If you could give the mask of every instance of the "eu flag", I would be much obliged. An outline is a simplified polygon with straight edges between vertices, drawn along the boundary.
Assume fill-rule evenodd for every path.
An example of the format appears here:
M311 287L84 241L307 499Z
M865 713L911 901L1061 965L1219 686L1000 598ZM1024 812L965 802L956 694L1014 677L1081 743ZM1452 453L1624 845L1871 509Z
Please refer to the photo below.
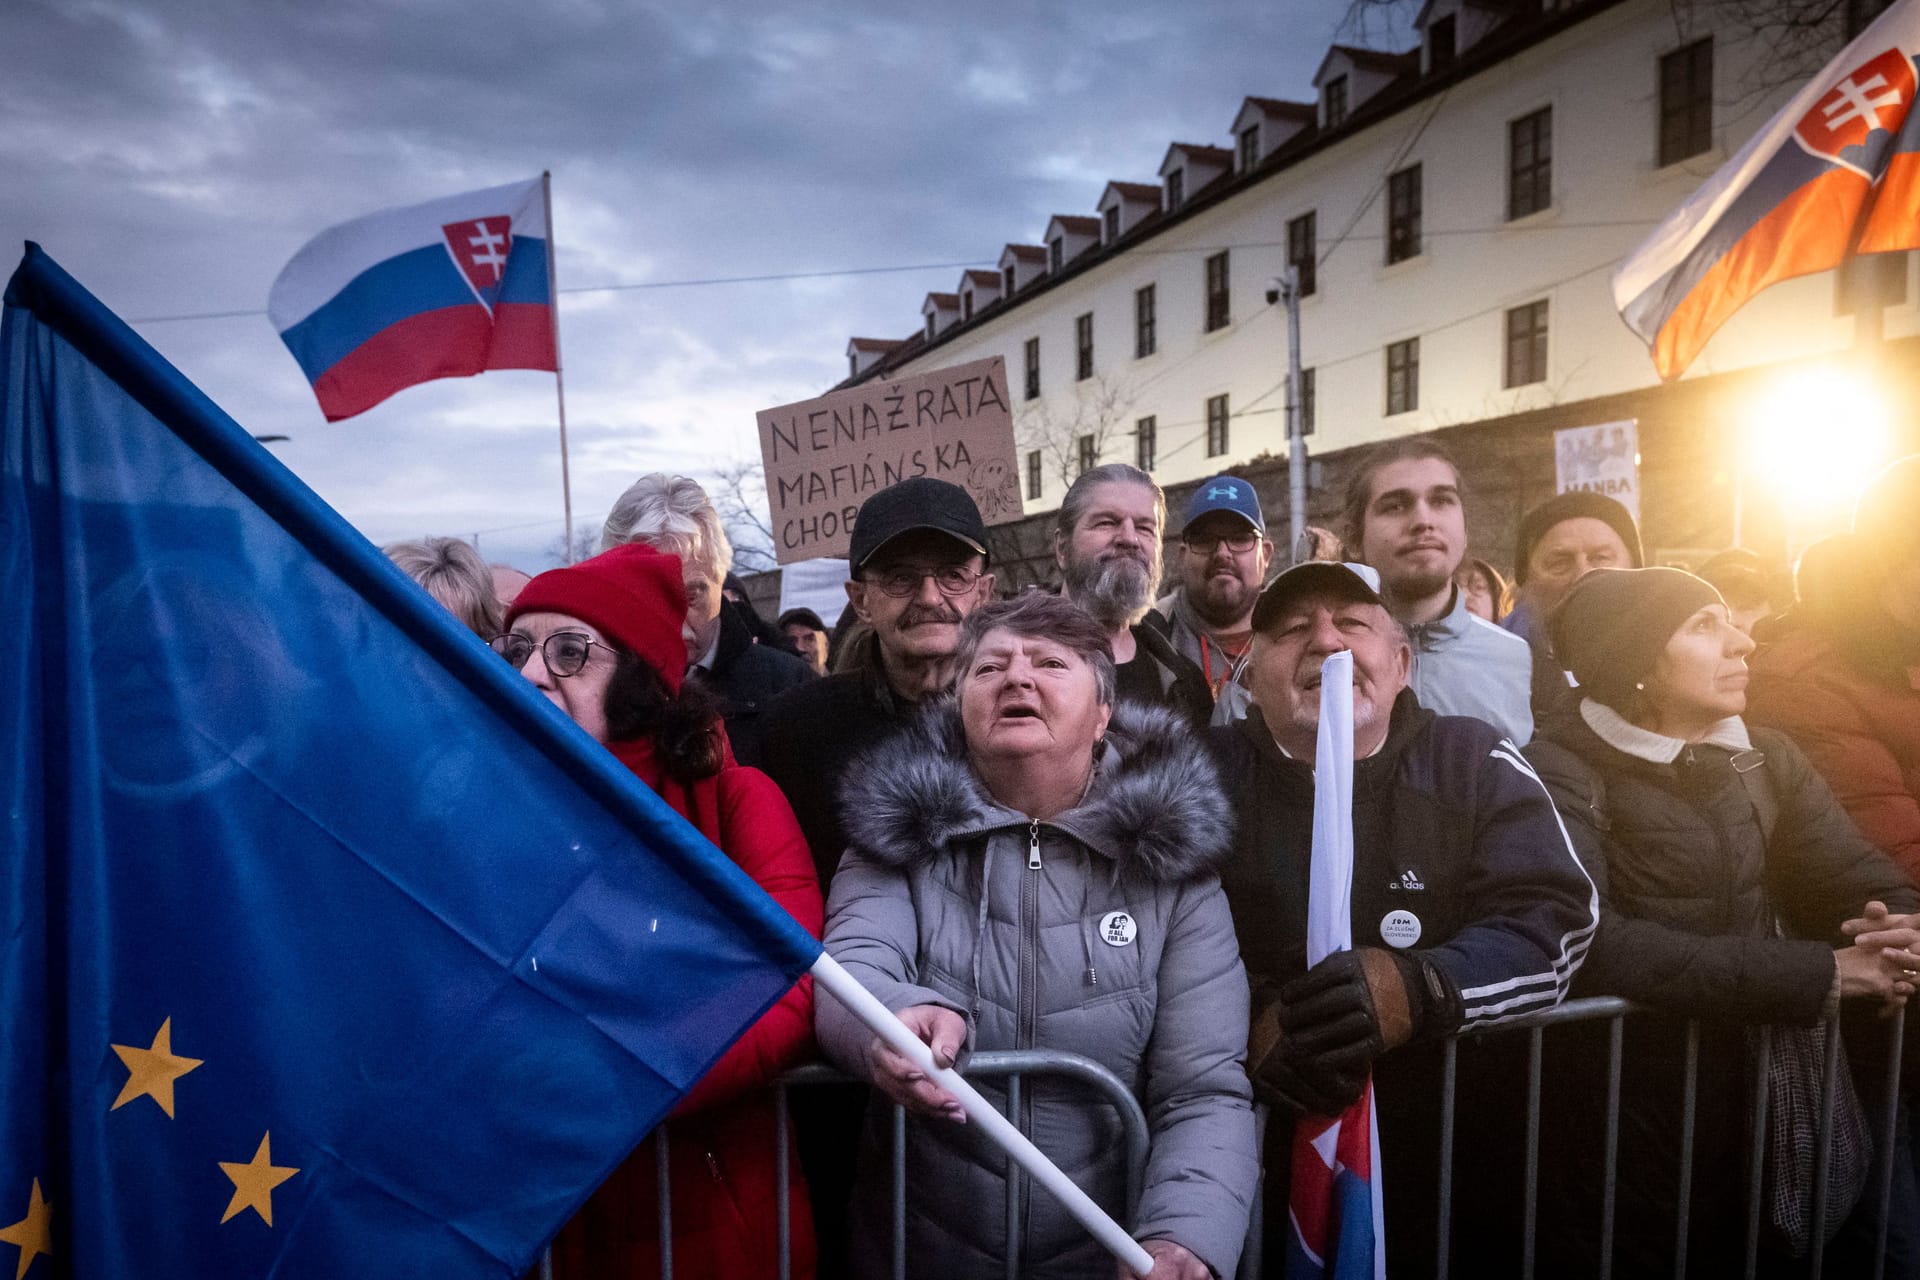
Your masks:
M716 1059L817 958L819 945L731 864L448 615L32 244L5 293L0 396L0 945L0 1277L519 1276L570 1214Z

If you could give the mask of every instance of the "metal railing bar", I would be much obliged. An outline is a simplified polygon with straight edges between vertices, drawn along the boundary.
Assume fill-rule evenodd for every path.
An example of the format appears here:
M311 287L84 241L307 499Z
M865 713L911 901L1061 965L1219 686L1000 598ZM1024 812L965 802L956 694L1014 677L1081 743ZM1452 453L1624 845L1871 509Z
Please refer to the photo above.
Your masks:
M1771 1027L1760 1026L1755 1037L1756 1053L1753 1093L1750 1103L1750 1121L1745 1256L1743 1275L1746 1280L1754 1280L1758 1267L1765 1164L1769 1098L1769 1074L1771 1054Z
M1523 1224L1521 1274L1524 1280L1533 1280L1538 1217L1538 1192L1541 1109L1541 1082L1543 1063L1543 1027L1536 1026L1529 1029L1526 1111L1526 1141L1524 1157Z
M658 1223L662 1280L672 1280L673 1267L668 1125L664 1122L657 1127L654 1137L656 1172L658 1188Z
M1454 1143L1455 1097L1457 1078L1457 1040L1450 1038L1443 1044L1439 1151L1437 1233L1435 1263L1435 1280L1448 1280L1450 1261L1450 1234L1452 1207L1452 1160Z
M1810 1280L1822 1280L1826 1235L1825 1222L1831 1172L1831 1154L1834 1137L1835 1099L1841 1042L1838 1014L1826 1021L1822 1084L1813 1176L1813 1196L1810 1221L1810 1249L1808 1273Z
M1554 1007L1499 1021L1496 1025L1477 1025L1461 1029L1458 1038L1500 1034L1526 1028L1551 1026L1575 1022L1589 1021L1631 1013L1658 1011L1644 1005L1640 1005L1619 997L1584 997L1567 1000Z
M1904 1043L1905 1007L1900 1005L1886 1023L1890 1041L1886 1077L1887 1086L1885 1094L1886 1120L1882 1133L1878 1175L1879 1193L1878 1237L1870 1280L1882 1280L1885 1272L1886 1258L1890 1243L1890 1219L1895 1152L1899 1113L1899 1091Z
M1604 1144L1603 1178L1598 1270L1599 1280L1610 1280L1613 1261L1613 1241L1615 1225L1621 1091L1624 1055L1624 1013L1610 1015Z
M777 1260L779 1280L791 1280L791 1228L788 1111L788 1092L785 1083L776 1082L775 1091L777 1234Z
M906 1232L905 1191L906 1177L905 1160L906 1112L903 1106L896 1104L892 1107L891 1147L892 1151L892 1275L895 1280L906 1280Z
M1697 1101L1700 1028L1697 1020L1687 1019L1686 1026L1681 1142L1678 1178L1674 1275L1677 1280L1686 1280L1690 1225L1691 1193Z
M1005 1210L1006 1216L1006 1253L1004 1274L1007 1280L1019 1280L1020 1239L1019 1216L1021 1189L1021 1170L1009 1152L1006 1164ZM1020 1122L1023 1077L1016 1072L1007 1077L1006 1112L1009 1120L1017 1126Z

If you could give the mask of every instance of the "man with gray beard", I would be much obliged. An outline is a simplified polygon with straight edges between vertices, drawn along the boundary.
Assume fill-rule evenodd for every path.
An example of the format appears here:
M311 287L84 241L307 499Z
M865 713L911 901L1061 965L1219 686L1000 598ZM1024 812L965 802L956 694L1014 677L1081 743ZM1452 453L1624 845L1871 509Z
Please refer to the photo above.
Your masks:
M1090 469L1078 477L1062 500L1054 536L1055 556L1062 573L1063 594L1094 617L1107 630L1116 666L1118 698L1171 707L1197 727L1207 725L1214 700L1203 673L1157 631L1141 623L1155 598L1160 580L1165 494L1145 471L1115 462Z

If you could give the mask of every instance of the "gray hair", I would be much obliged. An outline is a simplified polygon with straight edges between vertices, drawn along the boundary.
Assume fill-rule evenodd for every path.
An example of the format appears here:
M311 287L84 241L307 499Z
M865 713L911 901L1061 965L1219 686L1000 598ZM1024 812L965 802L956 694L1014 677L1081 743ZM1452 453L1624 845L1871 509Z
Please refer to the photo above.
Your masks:
M617 498L604 524L601 551L637 541L681 558L686 567L705 569L715 580L723 579L732 567L733 550L719 514L703 488L689 477L653 473L640 477Z
M419 540L395 542L382 548L388 558L474 633L487 641L500 633L503 623L502 610L494 588L492 571L474 547L454 537L431 537Z
M1132 483L1151 490L1155 497L1157 531L1164 537L1166 504L1164 492L1149 474L1130 464L1115 462L1093 467L1081 473L1074 481L1063 498L1057 515L1056 532L1060 537L1069 537L1088 504L1090 491L1098 485L1116 482Z
M1093 671L1098 705L1112 707L1116 694L1117 676L1111 647L1105 628L1087 611L1065 597L1040 590L1031 590L1010 599L985 604L967 616L961 626L955 657L955 669L962 681L987 633L1000 629L1020 637L1049 639L1063 645L1083 659Z

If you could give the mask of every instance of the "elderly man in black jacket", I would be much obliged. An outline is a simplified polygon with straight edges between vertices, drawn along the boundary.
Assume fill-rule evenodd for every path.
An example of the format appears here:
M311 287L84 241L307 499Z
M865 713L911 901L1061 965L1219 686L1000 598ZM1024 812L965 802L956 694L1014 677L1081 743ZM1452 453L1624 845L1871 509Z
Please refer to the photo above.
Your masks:
M1289 1119L1305 1111L1330 1116L1357 1097L1370 1071L1375 1085L1391 1273L1412 1275L1432 1269L1440 1100L1439 1039L1458 1030L1494 1026L1559 1003L1597 925L1597 898L1538 778L1500 731L1477 719L1434 716L1406 689L1411 653L1366 567L1310 562L1290 569L1268 587L1255 607L1248 679L1254 706L1245 722L1212 731L1241 814L1234 859L1223 875L1254 997L1248 1068L1257 1095L1276 1109L1268 1131L1266 1221L1269 1256L1279 1258L1286 1222ZM1353 654L1355 759L1351 928L1354 946L1308 969L1305 962L1321 662L1342 649ZM1484 1152L1498 1115L1481 1124L1475 1079L1485 1041L1462 1042L1460 1160ZM1517 1205L1520 1179L1516 1152L1510 1187ZM1457 1247L1486 1243L1456 1229Z

